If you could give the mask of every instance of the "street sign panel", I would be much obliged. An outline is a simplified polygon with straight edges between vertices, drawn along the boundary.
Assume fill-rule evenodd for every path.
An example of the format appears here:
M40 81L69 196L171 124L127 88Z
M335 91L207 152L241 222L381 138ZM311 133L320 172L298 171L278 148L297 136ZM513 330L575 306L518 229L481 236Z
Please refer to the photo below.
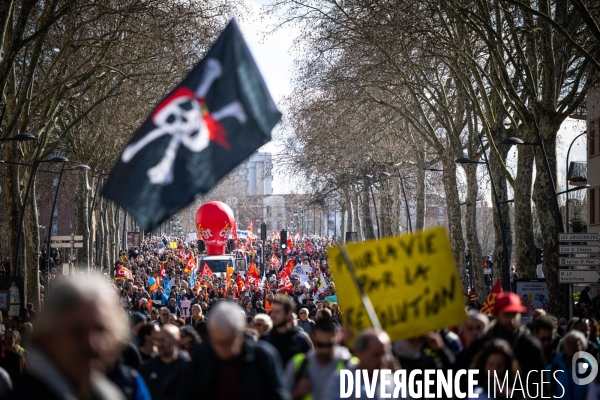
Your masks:
M74 238L75 241L82 241L83 239L83 235L75 235Z
M51 243L51 247L54 248L71 248L72 244L68 242L60 242L58 243ZM75 248L83 248L83 243L74 243L73 246Z
M574 270L570 269L566 270L561 269L559 272L559 283L596 283L600 282L600 270Z
M587 253L600 253L600 245L559 245L559 254L566 254Z
M565 242L586 241L600 241L600 234L596 233L559 233L559 241Z
M51 236L51 240L54 241L69 241L71 240L71 236Z
M572 257L559 257L559 266L600 266L600 258L592 258Z

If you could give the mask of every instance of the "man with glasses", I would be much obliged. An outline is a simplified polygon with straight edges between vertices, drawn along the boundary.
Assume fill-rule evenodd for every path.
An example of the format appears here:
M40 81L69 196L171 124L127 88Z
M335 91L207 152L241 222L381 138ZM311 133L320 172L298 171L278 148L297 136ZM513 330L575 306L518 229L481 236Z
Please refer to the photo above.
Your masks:
M169 318L170 314L169 310L165 307L162 307L159 312L159 319L155 321L161 327L169 323Z
M349 368L352 356L346 347L340 346L341 338L340 328L330 319L325 318L320 320L315 324L312 338L314 349L306 353L300 353L294 356L288 363L286 367L286 373L293 399L299 399L310 396L315 399L327 399L327 390L331 379L339 370Z

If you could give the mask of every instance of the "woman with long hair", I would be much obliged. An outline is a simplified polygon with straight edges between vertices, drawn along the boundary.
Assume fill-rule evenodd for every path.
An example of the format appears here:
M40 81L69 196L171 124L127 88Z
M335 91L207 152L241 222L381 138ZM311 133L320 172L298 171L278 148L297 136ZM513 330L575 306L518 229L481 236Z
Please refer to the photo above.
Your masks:
M474 389L479 399L485 399L486 397L490 399L504 399L506 398L517 399L521 397L512 391L509 385L500 386L508 374L508 382L514 382L519 366L512 349L510 345L506 340L497 338L490 340L475 357L473 362L470 368L478 370L478 386Z

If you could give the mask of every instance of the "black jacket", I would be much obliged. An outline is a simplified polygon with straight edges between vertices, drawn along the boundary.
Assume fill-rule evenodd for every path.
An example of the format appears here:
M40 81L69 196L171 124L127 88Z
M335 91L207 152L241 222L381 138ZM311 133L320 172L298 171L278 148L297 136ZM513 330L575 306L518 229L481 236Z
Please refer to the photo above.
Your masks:
M34 399L55 400L65 400L67 393L59 393L28 372L20 382L16 385L11 393L7 396L5 400L30 400ZM92 382L94 397L97 400L125 400L125 396L114 383L110 382L106 377L98 373L92 374Z
M292 327L291 329L282 334L272 330L268 333L262 336L260 339L270 343L278 352L281 358L283 365L287 365L288 361L295 355L301 353L305 353L312 349L312 344L307 334L301 331L296 327Z
M140 372L147 385L153 400L181 400L185 399L187 387L190 383L190 370L191 360L188 354L184 351L180 351L178 359L166 365L159 357L154 357L145 363L142 367Z
M242 390L241 397L246 400L264 399L269 400L290 399L281 361L275 349L267 343L253 341L246 338L243 348L243 360L239 377L239 385ZM200 346L194 355L192 363L192 376L190 381L188 398L197 398L200 393L202 398L208 400L216 398L218 386L214 383L217 379L219 370L223 363L209 345L205 344Z

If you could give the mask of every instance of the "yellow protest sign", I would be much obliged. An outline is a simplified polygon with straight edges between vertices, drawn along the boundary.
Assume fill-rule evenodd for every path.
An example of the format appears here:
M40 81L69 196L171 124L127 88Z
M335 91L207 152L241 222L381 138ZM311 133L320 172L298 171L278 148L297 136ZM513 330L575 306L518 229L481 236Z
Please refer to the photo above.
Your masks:
M359 243L348 243L347 249L355 267L356 273L372 303L383 328L393 340L417 337L433 330L462 323L466 318L461 285L446 230L441 227L412 234ZM349 272L338 247L328 249L328 253L338 298L344 321L357 333L362 329L372 326L361 300L359 292Z
M177 242L169 242L169 247L172 249L177 249L178 245L177 247Z

